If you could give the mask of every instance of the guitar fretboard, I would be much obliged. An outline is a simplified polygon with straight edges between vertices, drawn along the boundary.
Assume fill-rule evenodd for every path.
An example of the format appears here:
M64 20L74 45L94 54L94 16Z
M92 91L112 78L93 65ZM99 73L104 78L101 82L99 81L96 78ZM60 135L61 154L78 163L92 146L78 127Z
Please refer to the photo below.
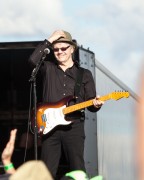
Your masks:
M65 115L72 112L85 108L93 105L93 101L95 99L90 100L77 104L67 107L63 109L63 114ZM101 97L100 96L100 100L105 101L112 98L111 97L110 95L106 95Z

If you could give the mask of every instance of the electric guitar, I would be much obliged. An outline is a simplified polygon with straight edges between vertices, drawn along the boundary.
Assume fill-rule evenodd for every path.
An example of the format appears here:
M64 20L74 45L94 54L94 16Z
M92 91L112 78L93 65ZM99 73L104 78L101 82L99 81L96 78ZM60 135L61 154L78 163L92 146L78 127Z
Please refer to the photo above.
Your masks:
M68 121L65 119L65 115L70 113L93 105L93 100L95 99L90 100L80 103L71 106L67 106L69 101L75 98L76 97L70 96L68 96L56 103L47 103L39 104L37 105L36 120L38 131L39 134L44 135L48 133L57 126L60 125L68 125L72 123L72 121ZM111 93L100 97L99 99L102 101L110 100L111 99L118 100L124 97L127 98L129 97L129 92L113 92Z

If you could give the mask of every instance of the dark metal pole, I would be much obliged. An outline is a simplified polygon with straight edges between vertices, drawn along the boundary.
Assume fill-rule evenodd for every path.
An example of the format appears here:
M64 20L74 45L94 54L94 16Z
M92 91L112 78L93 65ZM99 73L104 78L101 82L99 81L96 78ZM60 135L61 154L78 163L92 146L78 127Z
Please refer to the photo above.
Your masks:
M36 116L37 112L37 100L36 85L36 76L40 68L42 63L45 59L47 54L45 53L44 53L41 59L37 64L35 68L33 69L30 80L28 81L32 82L33 96L33 107L34 117L33 115L34 119L34 147L35 155L34 153L35 157L35 160L37 160L38 154L38 148L37 144L38 140L38 135L37 120L37 114Z

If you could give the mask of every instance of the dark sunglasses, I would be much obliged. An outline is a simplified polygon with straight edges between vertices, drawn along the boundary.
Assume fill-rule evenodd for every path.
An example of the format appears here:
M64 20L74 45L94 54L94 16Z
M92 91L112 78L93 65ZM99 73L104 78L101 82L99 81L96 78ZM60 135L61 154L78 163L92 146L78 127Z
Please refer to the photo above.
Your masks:
M58 52L59 50L64 51L65 51L71 46L66 46L68 47L57 48L53 48L54 53L55 52Z

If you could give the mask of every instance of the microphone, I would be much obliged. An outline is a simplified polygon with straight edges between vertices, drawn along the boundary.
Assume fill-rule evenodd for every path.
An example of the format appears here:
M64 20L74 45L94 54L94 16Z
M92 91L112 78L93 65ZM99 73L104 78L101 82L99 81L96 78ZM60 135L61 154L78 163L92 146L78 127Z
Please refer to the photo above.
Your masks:
M50 52L51 51L47 48L45 48L44 51L45 54L49 54Z

